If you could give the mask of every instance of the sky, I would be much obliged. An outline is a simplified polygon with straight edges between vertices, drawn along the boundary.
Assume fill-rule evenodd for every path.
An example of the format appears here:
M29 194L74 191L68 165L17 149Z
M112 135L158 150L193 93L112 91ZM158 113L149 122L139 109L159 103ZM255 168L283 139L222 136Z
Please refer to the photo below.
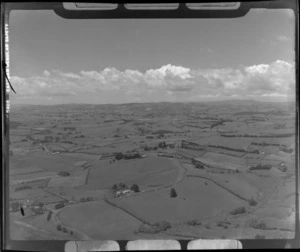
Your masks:
M17 94L10 92L11 104L41 104L88 103L95 104L149 102L197 102L214 100L245 99L280 101L294 100L295 87L294 15L291 10L266 10L260 9L251 11L243 18L223 19L163 19L159 20L147 19L134 20L130 19L108 20L103 19L93 20L70 20L59 17L52 11L11 11L9 21L9 73L11 82Z

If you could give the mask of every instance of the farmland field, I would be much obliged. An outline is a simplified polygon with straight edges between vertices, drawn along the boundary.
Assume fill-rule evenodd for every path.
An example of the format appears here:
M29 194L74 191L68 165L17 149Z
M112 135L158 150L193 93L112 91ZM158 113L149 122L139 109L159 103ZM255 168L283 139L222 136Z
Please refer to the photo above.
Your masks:
M276 114L268 113L269 103L261 103L261 112L252 112L248 104L229 102L224 104L212 103L187 104L175 103L149 103L114 105L84 105L34 106L26 110L26 106L15 107L11 114L12 128L10 132L9 197L11 224L11 237L22 240L31 239L97 239L152 239L225 238L253 239L257 235L273 238L289 238L295 233L295 137L286 135L294 130L292 123L287 122L283 125ZM263 224L263 230L255 227L258 218ZM284 105L271 105L277 109L288 110ZM157 225L167 225L167 230L158 230ZM19 211L22 205L25 216Z
M86 203L74 206L70 206L65 209L59 214L59 218L62 223L73 228L78 229L84 232L84 233L88 233L91 238L97 240L101 240L110 239L113 232L116 239L132 239L134 236L134 232L137 228L139 226L140 222L131 216L125 213L121 210L111 206L104 202L95 202L93 203ZM97 225L93 224L97 223Z

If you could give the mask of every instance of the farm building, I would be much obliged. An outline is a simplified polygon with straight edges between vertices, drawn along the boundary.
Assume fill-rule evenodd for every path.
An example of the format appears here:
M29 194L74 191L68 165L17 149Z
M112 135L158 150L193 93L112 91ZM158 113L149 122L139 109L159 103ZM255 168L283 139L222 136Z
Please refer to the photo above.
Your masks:
M131 193L132 191L128 189L124 190L119 190L115 192L115 197L118 197L126 195Z

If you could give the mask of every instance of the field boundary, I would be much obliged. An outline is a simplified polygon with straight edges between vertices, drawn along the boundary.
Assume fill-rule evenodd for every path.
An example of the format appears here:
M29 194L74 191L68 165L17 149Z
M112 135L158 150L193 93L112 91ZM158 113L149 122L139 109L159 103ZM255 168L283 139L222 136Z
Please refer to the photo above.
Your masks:
M217 182L211 178L199 175L185 175L188 177L197 177L201 178L206 179L212 182L223 189L227 191L233 195L237 197L242 200L249 202L250 202L250 200L238 194L227 188L221 184Z
M150 226L154 226L151 223L146 221L139 217L138 217L129 211L124 208L117 205L118 204L113 203L106 198L105 197L104 202L105 202L110 205L119 209L123 211L131 216L144 224Z

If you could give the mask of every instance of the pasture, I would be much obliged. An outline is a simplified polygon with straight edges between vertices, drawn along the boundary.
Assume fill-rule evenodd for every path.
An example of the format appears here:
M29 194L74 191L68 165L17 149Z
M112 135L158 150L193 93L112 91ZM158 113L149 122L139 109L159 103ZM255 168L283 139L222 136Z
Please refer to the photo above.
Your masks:
M147 222L154 223L158 221L167 221L174 223L186 222L190 219L203 219L212 218L230 211L236 207L244 204L244 202L213 183L204 179L194 178L185 178L184 180L176 184L174 187L177 193L177 197L173 198L170 197L170 188L163 189L139 194L131 196L112 200L114 203Z
M166 184L171 182L175 178L179 168L174 164L175 160L159 157L149 157L140 159L132 160L122 160L115 162L117 163L110 164L107 162L95 162L91 163L93 166L90 171L87 183L84 187L84 189L107 189L111 188L115 184L124 183L128 185L136 183L142 188L151 185L156 184L156 180L158 180L162 183ZM163 176L160 175L164 172Z
M66 207L59 213L59 218L62 223L75 229L83 232L95 240L126 240L131 239L134 237L138 237L134 233L138 226L142 223L136 219L123 211L104 202L90 202L88 203L83 203Z

